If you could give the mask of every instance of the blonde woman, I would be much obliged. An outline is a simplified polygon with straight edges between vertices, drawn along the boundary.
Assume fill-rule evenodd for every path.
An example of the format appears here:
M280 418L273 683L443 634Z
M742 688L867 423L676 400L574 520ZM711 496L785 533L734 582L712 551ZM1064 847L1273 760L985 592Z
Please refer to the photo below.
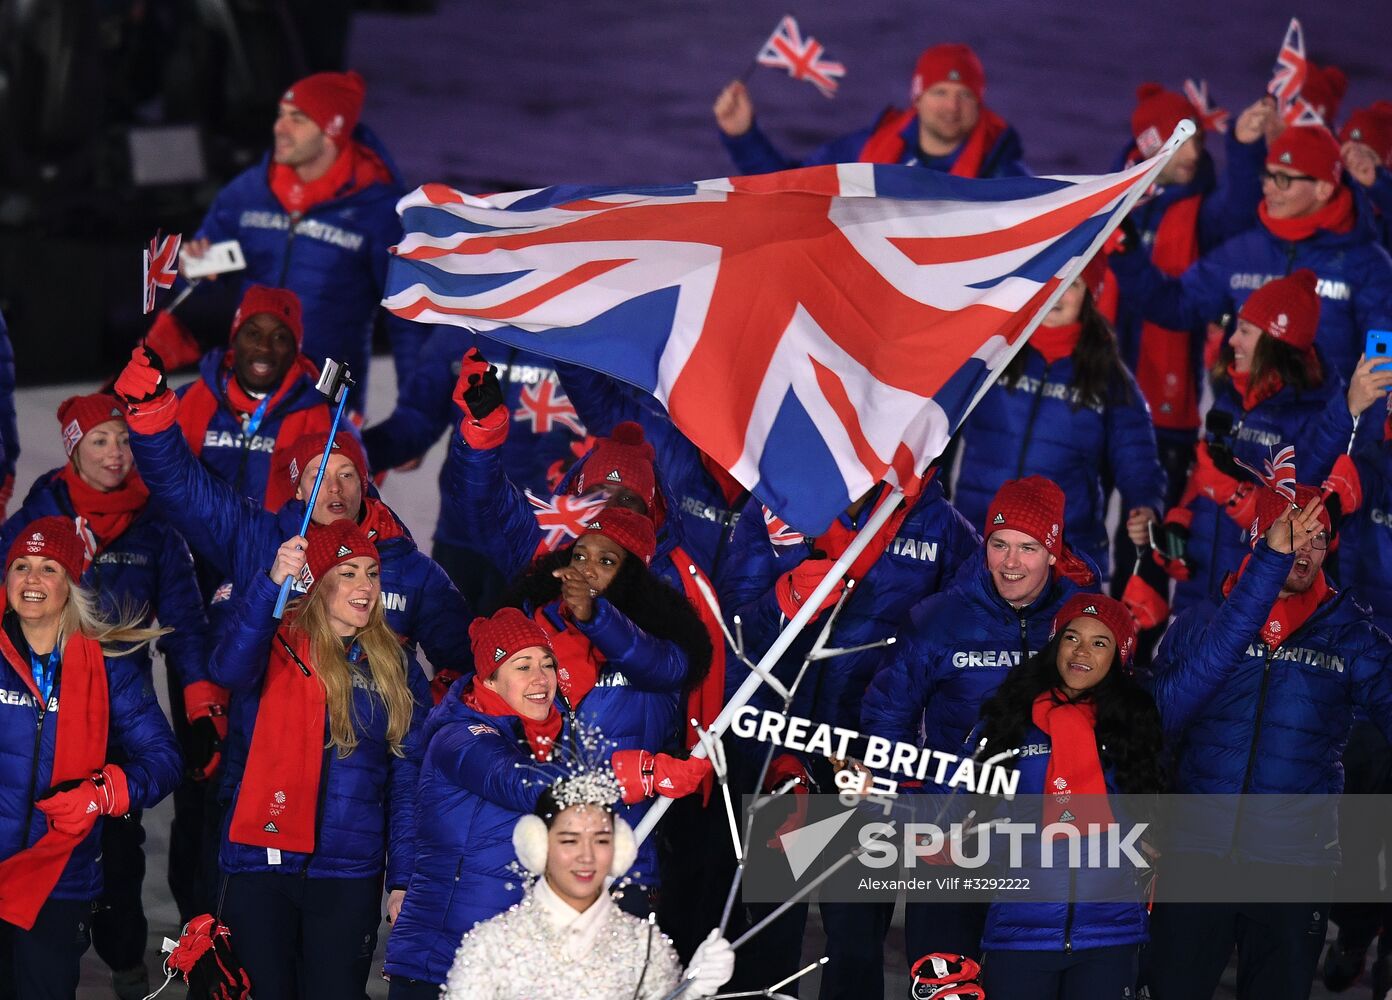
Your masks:
M424 675L383 619L378 550L351 519L320 526L309 542L297 535L281 545L269 574L256 578L240 599L209 666L215 682L233 691L226 786L235 790L220 854L224 877L221 913L259 1000L326 1000L363 995L376 942L384 872L390 921L399 911L415 849L415 789L419 768L419 734L429 697ZM307 596L289 608L283 624L271 617L281 581L307 569L311 578Z
M71 1000L76 994L81 956L88 948L92 908L101 891L100 832L103 818L155 805L179 783L182 765L174 737L149 684L135 665L119 657L142 648L169 630L137 627L145 609L117 623L101 616L97 597L79 583L84 567L84 547L71 518L45 517L30 522L8 548L0 645L0 964L0 984L28 1000ZM125 749L123 765L107 761L108 738Z

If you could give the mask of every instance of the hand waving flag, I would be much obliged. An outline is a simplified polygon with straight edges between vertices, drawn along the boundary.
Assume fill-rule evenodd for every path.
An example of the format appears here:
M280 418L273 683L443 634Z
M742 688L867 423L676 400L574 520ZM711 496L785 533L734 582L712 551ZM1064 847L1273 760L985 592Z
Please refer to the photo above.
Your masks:
M1148 185L1192 126L1184 123L1158 156L1117 174L1079 178L964 179L913 167L843 164L658 188L554 188L475 198L442 185L425 185L399 202L405 233L389 268L384 306L403 318L469 327L495 340L608 373L656 397L683 433L795 530L814 536L879 480L911 490L974 404Z

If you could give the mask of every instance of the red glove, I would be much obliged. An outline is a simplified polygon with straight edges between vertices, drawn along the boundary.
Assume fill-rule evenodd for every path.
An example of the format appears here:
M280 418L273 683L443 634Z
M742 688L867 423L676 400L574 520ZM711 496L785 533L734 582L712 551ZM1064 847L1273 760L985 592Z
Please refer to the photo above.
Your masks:
M611 766L623 792L623 802L631 805L657 794L669 798L681 798L698 790L705 779L713 770L709 760L695 757L683 759L660 753L655 755L645 750L619 750L611 756Z
M0 518L6 517L8 504L13 497L14 487L14 474L7 474L0 484Z
M188 996L213 1000L247 1000L250 996L251 985L248 975L232 951L229 929L210 915L202 914L190 920L185 926L178 942L166 960L166 968L183 978L188 987Z
M186 749L188 773L196 781L207 780L213 776L220 765L221 753L228 734L227 712L230 696L227 691L209 681L197 681L185 687L183 694L186 717L192 728Z
M780 754L772 760L763 784L763 791L770 794L790 780L795 780L796 784L786 794L795 796L793 809L767 842L769 849L782 850L781 837L805 825L807 810L806 797L809 793L811 780L800 760L792 754Z
M453 395L454 401L465 416L460 425L460 431L466 442L475 450L487 450L501 446L506 441L510 418L496 374L478 349L473 347L463 356L460 372Z
M126 403L128 426L137 433L153 435L174 424L178 411L178 399L165 385L163 360L147 347L138 344L132 352L131 359L116 380L114 387L116 394Z
M1249 531L1256 516L1259 491L1254 484L1248 482L1238 483L1237 489L1224 505L1224 511L1245 533Z
M795 616L805 600L814 590L834 564L833 560L809 558L780 578L775 585L775 593L781 612L789 619ZM822 601L817 610L818 615L836 604L845 589L845 581L842 577Z
M462 676L462 672L446 668L442 668L436 672L429 685L432 698L432 703L438 705L444 698L455 681Z
M145 337L145 345L157 354L171 371L195 363L201 358L202 352L198 343L186 325L173 314L167 311L160 311Z
M126 777L122 769L115 764L109 764L86 779L73 779L51 787L36 800L37 807L48 816L52 830L75 837L83 837L89 832L101 815L123 815L131 810Z
M1357 511L1362 505L1363 495L1360 476L1353 460L1349 455L1343 454L1336 459L1330 473L1321 486L1321 490L1327 497L1331 495L1337 497L1339 502L1339 516L1347 517Z
M1149 573L1161 573L1160 581L1167 582L1161 568L1151 561L1143 561L1138 571L1129 578L1125 586L1121 599L1134 618L1138 629L1143 630L1154 628L1165 621L1169 611L1167 596L1168 588L1161 589L1154 580L1146 578Z

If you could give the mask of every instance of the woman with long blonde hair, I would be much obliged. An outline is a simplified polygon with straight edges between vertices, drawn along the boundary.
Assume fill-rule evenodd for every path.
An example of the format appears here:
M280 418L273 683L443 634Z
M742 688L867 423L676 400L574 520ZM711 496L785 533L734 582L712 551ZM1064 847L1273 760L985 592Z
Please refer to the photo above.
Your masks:
M234 791L219 858L224 875L220 913L259 1000L314 1000L363 995L377 936L384 873L390 921L399 912L415 851L415 798L420 756L419 735L429 698L425 676L384 620L377 549L361 528L348 519L320 527L309 541L296 535L279 547L273 567L243 593L209 665L213 680L233 691L226 783ZM308 595L290 606L281 624L272 615L281 582L299 576L309 571Z
M0 635L0 845L0 916L0 981L20 996L42 1000L70 1000L76 995L81 957L89 944L92 909L102 890L101 831L105 819L155 805L178 784L182 765L172 731L139 667L127 657L169 630L140 627L143 610L115 622L100 613L96 596L80 585L85 563L84 545L70 518L44 517L31 521L13 540L8 549ZM121 746L124 753L119 763L108 758L108 742Z

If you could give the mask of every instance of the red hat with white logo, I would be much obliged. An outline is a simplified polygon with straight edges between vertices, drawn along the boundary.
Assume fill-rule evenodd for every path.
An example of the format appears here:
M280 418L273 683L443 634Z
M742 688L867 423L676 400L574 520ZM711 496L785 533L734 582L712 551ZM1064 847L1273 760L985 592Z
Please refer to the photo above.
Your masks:
M301 346L303 339L302 307L300 299L294 292L287 289L253 284L245 292L232 321L230 335L234 338L244 323L255 315L268 314L283 323L294 335L297 348Z
M377 548L362 529L350 519L341 519L326 525L311 525L307 539L306 560L312 579L311 586L324 578L328 572L341 563L364 558L380 562L380 558Z
M1123 669L1129 669L1135 650L1137 637L1134 619L1124 604L1105 595L1090 593L1075 593L1059 610L1054 617L1050 635L1051 639L1076 619L1087 617L1096 619L1108 628L1116 644L1117 652Z
M1337 184L1342 176L1342 163L1340 146L1330 131L1322 126L1290 126L1283 130L1270 146L1266 161L1268 165L1283 166L1318 180L1322 180Z
M956 43L944 43L927 48L921 54L917 61L911 85L911 99L916 101L923 93L937 83L946 82L960 83L968 88L979 101L983 100L986 81L984 70L976 53L968 45Z
M646 565L650 564L656 549L656 538L654 528L650 519L626 508L610 507L599 512L585 527L582 535L603 535L624 548L628 552L640 559Z
M1359 142L1371 148L1384 166L1392 167L1392 102L1380 100L1366 107L1355 110L1348 119L1340 133L1340 141L1345 142Z
M1168 90L1154 82L1146 82L1139 86L1136 93L1137 105L1131 118L1132 133L1139 153L1144 157L1154 156L1173 132L1179 122L1188 119L1197 123L1201 120L1194 107L1184 95Z
M1255 325L1264 332L1301 351L1309 351L1314 344L1320 319L1321 305L1317 290L1317 278L1313 271L1302 268L1285 277L1274 279L1252 293L1244 303L1239 312L1239 318Z
M316 73L294 83L282 96L281 102L295 107L316 123L330 139L337 140L351 135L359 119L365 95L365 82L357 71Z
M59 405L57 416L61 428L65 453L70 456L83 436L100 424L113 420L126 421L126 415L116 397L103 393L70 396Z
M6 561L7 570L18 558L47 558L59 563L67 573L72 582L77 582L81 577L85 564L85 551L83 542L77 533L75 523L66 517L48 516L33 521L15 538L8 551Z
M476 673L480 680L486 679L494 674L502 664L522 650L533 647L539 647L554 654L547 634L534 620L515 607L503 607L488 618L478 618L468 627Z
M1019 531L1037 540L1055 559L1055 570L1083 586L1093 582L1092 570L1064 543L1065 496L1061 488L1050 479L1036 474L1023 478L1008 481L1001 486L988 508L983 537L988 539L994 532L1007 529Z

